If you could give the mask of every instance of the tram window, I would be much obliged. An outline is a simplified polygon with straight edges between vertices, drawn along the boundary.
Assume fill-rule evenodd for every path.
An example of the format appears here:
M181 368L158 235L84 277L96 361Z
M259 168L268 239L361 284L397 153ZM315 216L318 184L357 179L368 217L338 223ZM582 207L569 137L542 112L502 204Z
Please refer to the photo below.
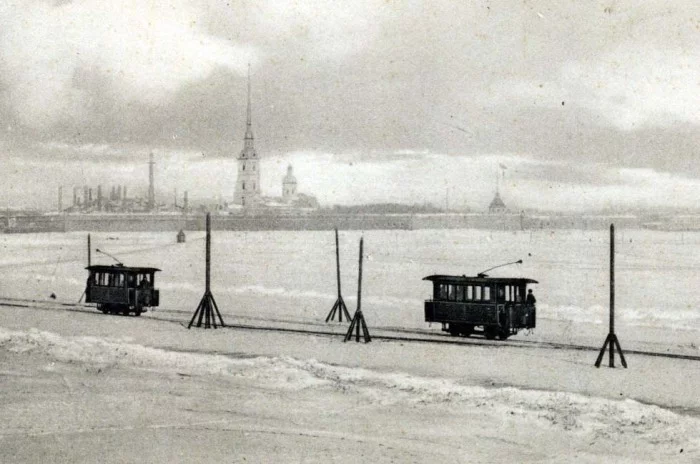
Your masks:
M490 301L491 299L491 289L489 286L485 286L483 289L483 299L486 301Z
M448 300L453 301L455 300L455 286L453 285L447 285L447 294L448 292L447 298Z
M462 286L456 286L456 300L459 301L463 301L464 299L464 287Z
M475 290L474 295L474 299L478 301L479 300L481 300L482 291L482 287L478 286L475 286L474 289Z
M507 294L508 288L509 287L500 285L496 288L498 288L497 293L497 298L498 302L502 302L507 300Z
M140 274L139 277L139 286L147 286L149 283L148 275L146 274Z
M473 296L474 292L473 291L474 287L470 285L466 287L466 292L465 299L469 301L469 300L473 300L474 297Z
M447 285L445 284L440 284L438 298L442 300L446 300L447 298Z
M97 276L97 285L101 286L105 286L106 285L106 281L105 277L106 277L104 273L98 273Z

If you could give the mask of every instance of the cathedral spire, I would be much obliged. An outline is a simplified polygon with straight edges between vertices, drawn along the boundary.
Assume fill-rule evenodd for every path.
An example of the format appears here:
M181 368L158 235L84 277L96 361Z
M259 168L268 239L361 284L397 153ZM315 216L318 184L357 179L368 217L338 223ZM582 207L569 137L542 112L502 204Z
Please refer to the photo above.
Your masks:
M251 77L251 67L249 62L248 66L247 85L247 99L246 128L245 132L244 145L238 157L238 173L234 195L234 203L246 207L253 206L260 195L260 169L254 144L254 137L252 129Z
M251 84L250 69L251 67L249 62L248 66L247 87L247 109L246 130L245 139L253 139L252 124L251 94Z

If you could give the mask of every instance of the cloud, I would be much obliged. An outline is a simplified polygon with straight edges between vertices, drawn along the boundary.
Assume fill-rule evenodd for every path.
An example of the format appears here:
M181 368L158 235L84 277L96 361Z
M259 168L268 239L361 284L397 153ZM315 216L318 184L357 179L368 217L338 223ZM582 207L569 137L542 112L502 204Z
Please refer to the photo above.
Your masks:
M26 2L0 10L0 21L4 26L0 34L0 54L3 64L2 80L6 97L21 122L31 127L46 127L63 121L79 123L90 116L90 109L101 96L124 102L134 101L152 106L159 105L187 83L202 79L220 66L241 74L245 72L248 62L257 58L254 47L229 42L208 34L198 23L198 12L183 2L167 3L130 0L103 2L96 0L77 0L65 4L52 4L41 1ZM90 85L99 83L106 95L96 95Z
M371 45L381 32L384 23L396 17L410 7L397 5L383 0L356 0L352 2L346 2L331 0L271 0L257 3L252 10L252 19L260 30L268 33L276 43L274 48L279 49L282 42L286 42L287 47L281 47L287 50L290 42L296 44L295 48L303 55L322 60L342 60L364 50Z
M578 62L568 63L563 67L561 84L576 99L576 103L598 112L619 129L629 130L643 126L664 126L679 122L700 123L700 53L677 49L659 50L655 48L632 46L619 49L615 52L598 58L593 62Z
M696 51L676 49L661 50L651 47L639 47L629 44L601 56L562 63L559 75L555 79L538 81L515 79L506 79L494 84L494 95L499 96L493 101L518 100L524 105L548 108L554 108L563 104L587 109L598 116L600 123L605 122L620 130L627 131L648 127L664 127L679 123L700 124L700 114L697 110L700 105L700 54Z

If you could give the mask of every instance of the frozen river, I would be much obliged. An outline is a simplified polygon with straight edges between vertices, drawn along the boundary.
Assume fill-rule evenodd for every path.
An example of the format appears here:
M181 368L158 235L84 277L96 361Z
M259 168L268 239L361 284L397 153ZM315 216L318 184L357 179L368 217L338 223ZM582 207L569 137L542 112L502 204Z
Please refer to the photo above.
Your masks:
M470 230L424 230L416 231L365 231L365 259L362 308L374 325L413 327L424 327L422 301L430 296L431 286L421 278L431 274L473 275L497 264L523 259L524 263L496 270L490 275L528 277L541 282L534 287L540 320L596 324L607 323L609 247L608 231L561 231L513 232ZM323 320L336 298L334 240L332 231L213 232L213 292L224 315L271 316L305 320ZM616 233L617 319L621 331L628 327L700 331L700 295L696 289L700 265L700 234L621 230ZM44 299L54 292L60 301L77 302L84 289L86 257L86 233L53 234L0 235L0 296ZM92 245L120 258L127 265L148 265L162 269L157 278L162 308L194 310L203 292L204 268L204 232L189 232L186 244L175 244L175 233L112 233L92 234ZM340 232L343 294L351 312L355 307L358 244L360 231ZM112 259L93 250L93 263L112 264Z

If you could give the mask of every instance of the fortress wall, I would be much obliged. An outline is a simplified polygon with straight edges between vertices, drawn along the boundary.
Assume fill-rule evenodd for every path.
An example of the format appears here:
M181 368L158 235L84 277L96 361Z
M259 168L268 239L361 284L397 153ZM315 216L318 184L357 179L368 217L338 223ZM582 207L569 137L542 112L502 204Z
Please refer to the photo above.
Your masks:
M414 215L412 218L412 228L417 229L475 229L510 230L521 230L521 219L520 215L512 214L448 214L444 215L438 214L431 214L429 215Z
M425 229L468 229L513 230L566 229L599 230L606 229L612 223L619 227L633 229L642 227L640 219L635 216L543 216L528 216L517 214L398 214L392 215L370 214L267 214L262 212L231 215L212 215L212 227L216 230L247 231L268 230L331 230L335 228L346 230L398 229L402 230ZM53 232L89 231L99 232L128 231L139 232L152 231L205 230L205 216L201 214L194 215L124 214L68 214L64 215L30 215L11 217L11 225L5 232Z

